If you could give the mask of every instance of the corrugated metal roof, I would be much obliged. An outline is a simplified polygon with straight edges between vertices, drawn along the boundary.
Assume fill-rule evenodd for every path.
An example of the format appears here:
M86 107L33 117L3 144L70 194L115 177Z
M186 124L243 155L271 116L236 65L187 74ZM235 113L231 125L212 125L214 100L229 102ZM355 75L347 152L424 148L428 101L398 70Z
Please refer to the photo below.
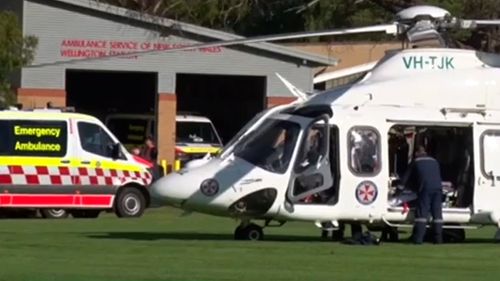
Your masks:
M91 0L51 0L54 2L59 2L104 13L122 17L150 24L158 25L189 33L219 40L228 40L241 39L245 37L225 32L166 18L149 15L132 10ZM253 43L244 45L257 49L286 56L297 59L309 61L317 66L322 66L333 65L339 62L337 59L322 56L279 45L265 42L263 43Z

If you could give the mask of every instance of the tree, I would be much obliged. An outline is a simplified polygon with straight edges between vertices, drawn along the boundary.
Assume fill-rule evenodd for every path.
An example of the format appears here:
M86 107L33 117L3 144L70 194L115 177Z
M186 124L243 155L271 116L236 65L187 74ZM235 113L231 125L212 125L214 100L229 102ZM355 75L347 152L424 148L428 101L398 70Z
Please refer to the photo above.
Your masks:
M32 62L37 44L37 39L31 36L23 37L23 35L16 15L10 12L0 11L0 106L4 107L12 104L16 101L9 80L11 74L16 70Z
M206 26L213 28L229 30L243 17L247 15L253 7L267 5L268 2L278 2L277 0L271 1L247 0L96 0L123 7L153 15L175 19L199 25Z
M213 0L99 0L113 4L148 13L171 18L217 29L221 29L247 36L273 34L277 33L306 31L369 25L390 22L394 19L394 15L401 10L412 6L425 4L439 6L449 11L451 15L459 18L494 19L500 17L500 0L335 0ZM500 52L500 33L496 27L489 27L471 31L451 31L449 36L460 46L466 45L483 51ZM347 40L380 40L388 37L373 34L365 35L355 36L334 37L336 41Z

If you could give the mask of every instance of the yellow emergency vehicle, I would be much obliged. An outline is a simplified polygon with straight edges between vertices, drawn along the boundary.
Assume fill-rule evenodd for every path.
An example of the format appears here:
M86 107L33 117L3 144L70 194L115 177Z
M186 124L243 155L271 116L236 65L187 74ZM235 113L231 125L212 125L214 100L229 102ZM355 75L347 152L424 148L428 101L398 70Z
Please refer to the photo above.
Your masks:
M49 109L28 111L8 110L0 111L0 184L0 208L39 208L44 217L65 217L69 213L76 217L97 217L102 210L114 211L118 217L140 217L150 202L148 187L153 180L150 163L127 152L114 135L97 119L92 116Z
M176 116L176 141L175 152L177 168L179 168L189 161L195 159L201 158L207 154L214 154L218 153L222 146L222 142L215 127L209 118L191 113L185 113L179 112ZM148 135L154 136L156 127L154 116L150 115L130 114L112 114L107 116L105 123L108 128L120 139L128 149L141 146Z

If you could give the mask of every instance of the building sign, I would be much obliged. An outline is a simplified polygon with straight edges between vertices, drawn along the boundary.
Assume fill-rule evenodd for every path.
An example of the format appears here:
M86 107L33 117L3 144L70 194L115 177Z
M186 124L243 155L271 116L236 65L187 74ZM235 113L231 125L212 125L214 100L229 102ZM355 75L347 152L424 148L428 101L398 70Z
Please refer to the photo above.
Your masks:
M190 46L190 44L160 42L140 41L112 40L73 39L62 39L60 46L60 56L68 58L94 58L110 56L125 55L130 54L130 56L125 56L122 58L137 59L138 55L133 53L139 52L159 50L165 50ZM212 54L221 53L223 49L222 47L207 47L184 51L197 52L205 54Z

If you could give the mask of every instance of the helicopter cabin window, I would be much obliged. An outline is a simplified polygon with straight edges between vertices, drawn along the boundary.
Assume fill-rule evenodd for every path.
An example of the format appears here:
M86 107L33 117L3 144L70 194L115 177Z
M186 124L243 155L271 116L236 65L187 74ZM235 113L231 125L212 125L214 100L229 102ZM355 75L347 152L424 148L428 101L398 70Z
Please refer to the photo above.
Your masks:
M392 184L389 193L389 202L391 206L401 206L405 203L411 205L416 203L417 195L415 191L416 186L409 182L403 187L401 181L405 176L413 160L416 147L424 146L428 155L436 159L440 165L443 191L443 207L452 208L466 208L472 204L474 183L472 127L400 125L394 125L388 132L389 171ZM499 137L496 143L500 145Z
M500 155L500 131L489 130L484 133L481 137L481 151L482 171L485 177L489 178L496 177L500 176L500 163L498 160L498 155Z
M370 175L377 174L380 170L380 140L378 132L375 128L367 127L353 127L348 134L348 148L350 153L349 162L349 166L352 172L357 175Z

